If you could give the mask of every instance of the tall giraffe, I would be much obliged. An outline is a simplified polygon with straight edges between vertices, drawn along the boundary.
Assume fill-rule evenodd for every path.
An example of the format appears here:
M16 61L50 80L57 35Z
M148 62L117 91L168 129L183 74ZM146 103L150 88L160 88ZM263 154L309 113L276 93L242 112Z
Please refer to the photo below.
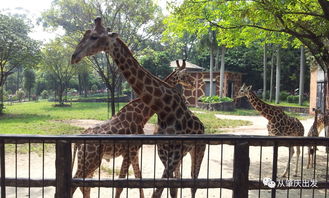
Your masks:
M182 96L176 89L153 75L142 67L133 56L129 49L119 37L117 33L109 32L103 26L101 22L101 18L95 18L95 28L92 30L87 30L72 56L71 63L73 64L79 62L83 57L95 54L99 52L104 51L111 56L121 72L141 100L158 115L158 123L157 134L204 134L204 127L201 121L188 109ZM180 161L188 152L191 154L192 164L191 174L192 178L197 178L199 173L205 149L205 144L198 144L194 145L188 144L158 144L158 154L165 168L162 175L163 178L174 177L174 171L179 168ZM151 197L161 197L163 189L158 187ZM177 189L171 189L170 193L172 197L177 197ZM196 188L191 188L192 197L195 197Z
M141 172L139 168L139 164L138 153L141 146L136 146L121 144L102 144L101 146L97 144L80 144L74 146L74 155L72 165L74 161L76 150L78 150L78 167L76 172L74 178L79 178L92 177L95 170L99 167L102 157L109 161L112 157L123 156L123 159L120 171L119 178L125 178L129 168L130 164L132 164L134 172L136 178L141 178ZM102 123L92 128L89 128L82 133L84 134L143 134L143 128L146 123L155 113L138 98L137 98L126 105L114 116L109 120ZM186 72L185 68L186 64L184 59L181 67L177 59L177 68L163 80L172 86L179 84L188 87L193 87L193 78ZM84 187L80 189L85 198L90 198L90 188ZM115 197L119 197L123 189L117 187ZM140 197L143 198L144 194L142 189L140 189ZM72 188L72 196L76 189L76 188Z
M304 136L304 128L300 121L296 118L291 117L285 114L283 110L279 107L267 104L257 97L255 93L251 90L251 86L247 86L243 84L238 93L236 98L240 98L246 96L253 107L257 111L269 121L267 127L269 136ZM294 153L294 148L290 146L289 151L290 151L289 158L287 165L282 177L286 177L290 166L289 164ZM300 147L297 145L296 167L294 176L296 176L298 171L298 167L300 151Z

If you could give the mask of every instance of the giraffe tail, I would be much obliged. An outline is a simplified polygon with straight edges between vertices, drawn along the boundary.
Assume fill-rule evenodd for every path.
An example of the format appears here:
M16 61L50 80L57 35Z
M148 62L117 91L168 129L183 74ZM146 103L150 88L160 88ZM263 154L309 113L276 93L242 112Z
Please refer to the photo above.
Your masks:
M73 154L71 166L71 170L73 170L75 159L77 150L77 146L78 147L76 143L74 144L73 145Z

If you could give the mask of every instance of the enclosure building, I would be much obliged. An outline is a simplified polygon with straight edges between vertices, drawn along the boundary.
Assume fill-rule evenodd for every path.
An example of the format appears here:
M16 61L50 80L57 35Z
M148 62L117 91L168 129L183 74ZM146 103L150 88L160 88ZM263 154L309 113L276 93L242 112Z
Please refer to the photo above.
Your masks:
M186 61L186 68L188 72L195 80L194 88L192 89L187 88L183 88L183 94L187 101L190 106L196 106L199 98L203 96L209 96L210 90L210 75L209 71L204 71L204 68ZM242 85L242 79L243 73L226 71L224 73L224 86L223 93L224 97L231 97L231 98L235 97L238 91ZM219 95L220 83L220 72L213 72L213 91L214 95ZM173 61L170 63L170 67L176 68L176 63L177 62Z
M310 87L310 92L309 111L312 115L314 113L313 110L313 108L319 108L323 109L323 100L324 82L324 73L322 69L318 66L314 66L312 70L311 68Z

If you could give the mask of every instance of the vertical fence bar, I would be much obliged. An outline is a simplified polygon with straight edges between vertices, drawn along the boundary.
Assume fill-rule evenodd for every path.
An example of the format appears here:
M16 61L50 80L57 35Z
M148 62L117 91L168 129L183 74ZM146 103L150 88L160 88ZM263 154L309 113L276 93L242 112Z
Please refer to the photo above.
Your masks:
M55 198L72 198L71 191L72 174L71 165L72 159L71 142L63 140L60 140L56 142L56 191Z
M273 148L273 161L272 176L272 181L276 182L277 176L277 168L278 152L278 147L276 141ZM271 191L271 196L272 198L276 198L276 190L274 187Z
M234 151L234 163L233 168L234 166L233 173L233 198L248 198L249 178L248 179L249 173L250 160L249 157L249 147L248 142L238 142L235 144Z
M6 193L5 176L5 145L3 141L1 141L0 144L0 164L1 168L0 172L1 176L1 198L5 198L6 197Z

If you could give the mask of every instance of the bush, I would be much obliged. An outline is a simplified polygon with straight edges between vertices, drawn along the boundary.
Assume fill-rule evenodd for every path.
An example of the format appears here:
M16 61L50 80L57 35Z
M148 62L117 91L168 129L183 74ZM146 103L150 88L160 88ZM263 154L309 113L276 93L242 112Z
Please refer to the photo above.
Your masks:
M286 101L288 96L290 95L290 93L286 91L281 91L280 94L280 101Z
M298 103L299 101L299 96L289 95L287 98L287 102L290 103Z
M5 104L0 104L0 115L3 113L4 105Z
M47 90L43 90L40 95L41 95L41 98L44 99L48 99L49 98L49 94Z
M228 97L225 97L221 98L218 96L204 96L200 98L201 102L206 103L214 103L227 102L231 102L234 100Z
M22 101L22 100L25 96L25 92L21 89L20 89L16 91L16 95L18 100L21 101Z
M95 93L96 93L97 89L98 91L98 86L95 84L94 83L91 87L92 92Z

